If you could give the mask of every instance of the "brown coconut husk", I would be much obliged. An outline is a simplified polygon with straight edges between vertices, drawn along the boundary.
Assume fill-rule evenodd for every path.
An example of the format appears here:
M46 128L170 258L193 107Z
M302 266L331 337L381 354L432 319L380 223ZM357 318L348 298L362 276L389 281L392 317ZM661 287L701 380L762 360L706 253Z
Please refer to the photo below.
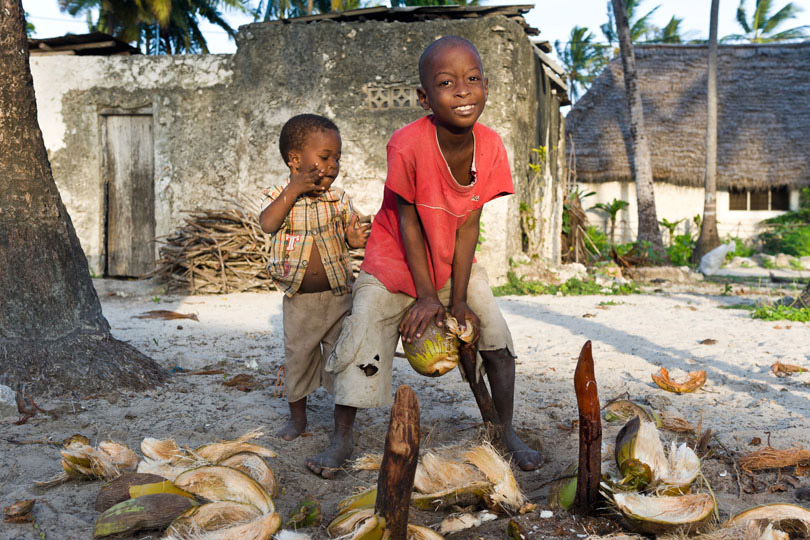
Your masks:
M759 450L743 455L737 460L742 470L749 473L758 470L795 466L803 463L810 462L810 451L801 447L796 447L780 450L767 446Z
M696 428L689 422L683 418L673 413L663 411L658 414L661 420L661 428L665 430L677 433L689 433L693 434L696 432Z

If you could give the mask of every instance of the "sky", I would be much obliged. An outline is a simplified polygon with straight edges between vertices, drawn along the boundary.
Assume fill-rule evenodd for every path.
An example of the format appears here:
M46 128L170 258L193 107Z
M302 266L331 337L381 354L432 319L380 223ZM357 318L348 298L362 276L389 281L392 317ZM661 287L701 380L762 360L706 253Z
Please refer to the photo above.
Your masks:
M525 17L528 23L541 30L540 37L553 43L557 40L566 41L573 26L586 26L597 36L599 41L604 41L598 26L607 21L607 0L567 0L563 2L541 1ZM684 20L680 28L691 33L687 36L694 39L707 38L708 34L710 0L643 0L640 12L645 13L654 7L660 5L652 20L657 26L664 26L674 14ZM61 36L67 33L87 33L85 18L75 18L59 11L58 0L23 0L23 5L36 29L33 37L40 38ZM201 27L212 53L234 53L237 46L222 29L216 26L205 23ZM742 32L734 20L739 0L720 0L719 37ZM784 28L806 25L810 26L810 0L793 0L794 4L803 10L796 19L788 22ZM224 18L235 28L253 21L249 15L226 12ZM521 0L505 1L494 1L484 0L483 4L521 4ZM786 4L786 0L774 0L773 14ZM756 0L745 0L749 15L753 10Z

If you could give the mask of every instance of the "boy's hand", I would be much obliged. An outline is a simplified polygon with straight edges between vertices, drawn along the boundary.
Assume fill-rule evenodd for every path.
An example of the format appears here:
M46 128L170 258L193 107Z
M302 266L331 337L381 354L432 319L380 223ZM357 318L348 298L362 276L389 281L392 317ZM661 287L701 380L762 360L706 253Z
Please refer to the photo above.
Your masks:
M313 165L311 169L306 172L300 171L291 173L288 187L297 195L313 192L321 192L325 191L326 187L321 185L321 181L325 173L323 170L319 170L317 166Z
M475 338L473 343L477 342L480 336L480 321L478 317L468 305L466 302L458 302L451 305L449 309L450 315L454 317L462 327L466 327L466 322L469 321L473 326L475 330Z
M349 246L353 248L360 248L365 246L371 229L371 224L367 223L361 225L357 214L353 214L346 232L346 239Z
M442 327L445 315L445 308L436 297L428 297L426 298L418 298L417 300L408 311L400 324L399 329L403 342L410 342L416 337L420 337L430 323L435 319L435 325Z

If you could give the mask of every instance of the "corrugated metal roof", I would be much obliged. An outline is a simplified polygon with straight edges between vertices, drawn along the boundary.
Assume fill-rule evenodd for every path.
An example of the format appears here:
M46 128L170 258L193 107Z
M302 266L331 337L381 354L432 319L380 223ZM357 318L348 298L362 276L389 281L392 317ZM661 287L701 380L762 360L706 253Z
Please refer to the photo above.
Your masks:
M99 32L84 34L67 34L63 36L43 39L28 39L30 55L95 55L100 56L125 54L123 55L141 54L140 50L126 43L107 34Z

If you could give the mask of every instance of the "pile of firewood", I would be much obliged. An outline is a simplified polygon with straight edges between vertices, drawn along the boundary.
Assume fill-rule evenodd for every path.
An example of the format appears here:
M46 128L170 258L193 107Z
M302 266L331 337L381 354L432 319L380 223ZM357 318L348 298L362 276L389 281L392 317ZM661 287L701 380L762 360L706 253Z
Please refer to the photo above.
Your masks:
M183 226L163 240L156 270L146 277L157 277L166 283L171 290L181 289L191 294L217 294L237 292L275 290L275 286L267 273L267 266L270 260L270 236L262 232L258 219L258 210L250 210L234 203L229 209L198 210L190 213ZM351 250L353 268L356 273L362 260L362 250Z

